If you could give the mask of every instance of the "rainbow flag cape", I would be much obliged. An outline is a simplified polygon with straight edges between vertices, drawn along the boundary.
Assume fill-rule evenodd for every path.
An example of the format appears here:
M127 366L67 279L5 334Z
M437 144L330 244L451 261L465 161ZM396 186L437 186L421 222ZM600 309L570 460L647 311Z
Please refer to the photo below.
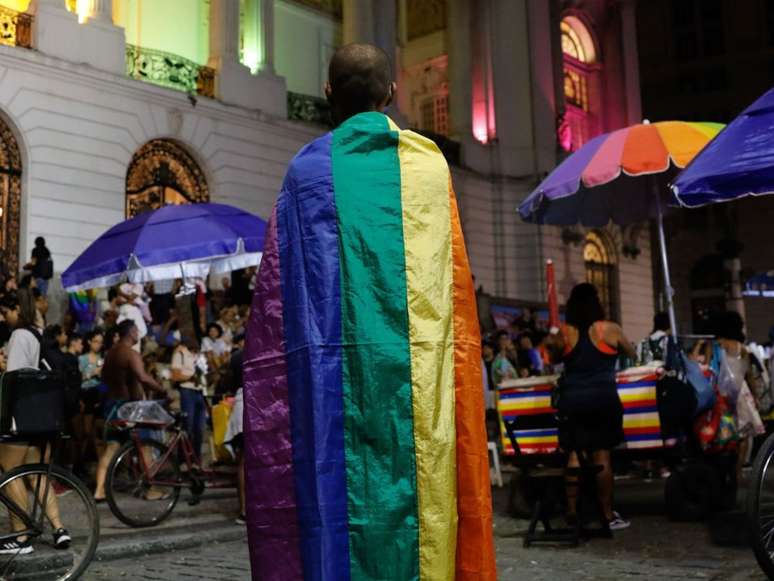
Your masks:
M362 113L303 148L291 164L269 225L249 326L244 372L247 515L253 578L263 580L495 580L490 488L481 375L480 342L473 287L447 163L434 143L414 133L399 130L384 114Z

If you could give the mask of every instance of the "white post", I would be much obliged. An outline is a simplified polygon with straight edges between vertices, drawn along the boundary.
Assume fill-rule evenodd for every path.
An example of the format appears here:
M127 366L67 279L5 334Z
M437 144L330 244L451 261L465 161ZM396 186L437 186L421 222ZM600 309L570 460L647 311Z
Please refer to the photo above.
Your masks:
M663 218L662 200L657 181L654 177L652 180L652 189L657 211L657 223L659 242L659 247L663 271L665 292L667 303L667 308L673 338L678 338L678 329L674 301L674 291L671 280Z

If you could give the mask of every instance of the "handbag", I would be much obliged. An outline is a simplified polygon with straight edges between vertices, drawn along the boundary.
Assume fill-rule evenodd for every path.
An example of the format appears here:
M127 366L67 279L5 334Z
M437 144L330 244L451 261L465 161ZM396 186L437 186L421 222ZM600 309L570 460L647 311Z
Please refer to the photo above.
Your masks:
M26 368L4 373L0 382L0 433L17 435L55 433L63 432L66 426L65 417L65 395L64 382L60 374L54 371Z
M714 388L710 380L706 377L699 364L688 357L674 338L670 337L668 341L666 359L666 377L671 377L690 386L694 392L696 400L696 404L692 415L695 416L713 407L716 397Z

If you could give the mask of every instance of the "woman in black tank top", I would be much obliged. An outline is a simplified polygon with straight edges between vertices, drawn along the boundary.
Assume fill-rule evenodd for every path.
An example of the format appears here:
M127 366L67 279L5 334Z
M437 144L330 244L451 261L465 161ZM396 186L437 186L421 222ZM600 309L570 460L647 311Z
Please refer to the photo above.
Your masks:
M599 300L596 288L592 284L585 283L575 286L567 303L566 316L567 325L558 339L564 355L563 359L565 368L558 387L559 439L561 448L569 453L569 467L578 467L578 452L588 455L594 464L604 466L597 478L597 490L602 509L612 529L624 528L629 525L613 509L613 475L610 458L611 451L623 440L623 408L617 393L615 366L620 352L633 356L634 349L617 324L605 321L604 311ZM574 517L576 505L575 488L571 486L568 490L568 513Z

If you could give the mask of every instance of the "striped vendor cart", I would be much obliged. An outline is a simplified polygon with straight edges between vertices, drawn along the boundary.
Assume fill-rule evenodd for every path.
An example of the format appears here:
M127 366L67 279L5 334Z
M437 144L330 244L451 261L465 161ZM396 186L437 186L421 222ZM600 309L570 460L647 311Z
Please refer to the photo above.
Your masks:
M575 546L581 534L580 528L559 530L551 528L550 517L563 497L567 475L578 481L593 481L599 467L586 465L579 469L566 469L567 456L559 448L557 411L551 406L551 395L559 376L546 376L508 380L499 386L497 392L497 409L500 427L500 445L502 454L520 469L511 478L509 509L514 516L530 518L530 524L524 542L526 547L537 542L567 542ZM658 370L651 368L633 368L617 375L618 393L624 409L623 425L624 441L615 453L647 459L658 457L666 446L662 437L657 397ZM609 530L605 527L593 533L609 536ZM543 524L543 533L536 530L539 522Z
M504 381L497 390L497 409L500 422L501 445L502 453L507 457L521 456L532 463L540 462L558 451L558 426L555 409L551 407L551 393L559 376L544 376ZM618 391L624 410L623 424L625 439L619 450L662 450L665 444L661 436L661 426L657 403L657 370L647 367L627 370L617 375Z

